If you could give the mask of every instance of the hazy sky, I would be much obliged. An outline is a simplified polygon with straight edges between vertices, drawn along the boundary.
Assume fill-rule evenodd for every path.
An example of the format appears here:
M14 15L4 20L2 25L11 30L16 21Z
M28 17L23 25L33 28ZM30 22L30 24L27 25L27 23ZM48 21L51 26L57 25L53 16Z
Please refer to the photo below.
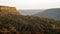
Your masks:
M0 5L5 5L10 6L14 6L18 9L43 9L56 8L60 8L60 0L0 0Z

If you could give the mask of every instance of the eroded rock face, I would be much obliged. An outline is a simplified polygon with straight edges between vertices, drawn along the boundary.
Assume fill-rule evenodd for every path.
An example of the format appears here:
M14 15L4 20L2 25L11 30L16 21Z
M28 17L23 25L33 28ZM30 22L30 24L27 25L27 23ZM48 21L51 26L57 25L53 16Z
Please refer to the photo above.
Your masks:
M20 15L18 12L15 7L4 6L0 6L0 15L3 14L1 15L9 14Z

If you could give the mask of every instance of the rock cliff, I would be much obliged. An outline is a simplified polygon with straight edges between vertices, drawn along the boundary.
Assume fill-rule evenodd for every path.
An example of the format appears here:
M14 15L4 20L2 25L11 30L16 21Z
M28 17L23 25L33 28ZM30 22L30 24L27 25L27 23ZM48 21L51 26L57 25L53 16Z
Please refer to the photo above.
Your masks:
M15 7L4 6L0 6L0 15L12 14L16 15L20 15L16 9Z

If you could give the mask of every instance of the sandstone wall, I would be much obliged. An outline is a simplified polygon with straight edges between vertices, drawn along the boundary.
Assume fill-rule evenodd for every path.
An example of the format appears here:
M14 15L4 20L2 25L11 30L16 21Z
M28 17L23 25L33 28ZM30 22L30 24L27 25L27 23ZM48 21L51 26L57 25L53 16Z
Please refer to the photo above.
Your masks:
M8 13L12 14L19 15L19 14L16 9L15 7L11 7L5 6L0 6L0 14L10 14Z

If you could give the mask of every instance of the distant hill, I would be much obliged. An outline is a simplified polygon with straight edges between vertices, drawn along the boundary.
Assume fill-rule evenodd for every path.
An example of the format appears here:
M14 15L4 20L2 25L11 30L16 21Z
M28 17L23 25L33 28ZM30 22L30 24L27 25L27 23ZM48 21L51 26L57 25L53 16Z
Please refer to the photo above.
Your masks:
M38 13L43 11L45 11L41 9L37 9L35 10L16 10L18 11L23 15L30 15Z
M54 8L52 9L48 9L42 12L35 14L32 15L34 16L41 16L49 18L58 19L60 20L60 8Z

